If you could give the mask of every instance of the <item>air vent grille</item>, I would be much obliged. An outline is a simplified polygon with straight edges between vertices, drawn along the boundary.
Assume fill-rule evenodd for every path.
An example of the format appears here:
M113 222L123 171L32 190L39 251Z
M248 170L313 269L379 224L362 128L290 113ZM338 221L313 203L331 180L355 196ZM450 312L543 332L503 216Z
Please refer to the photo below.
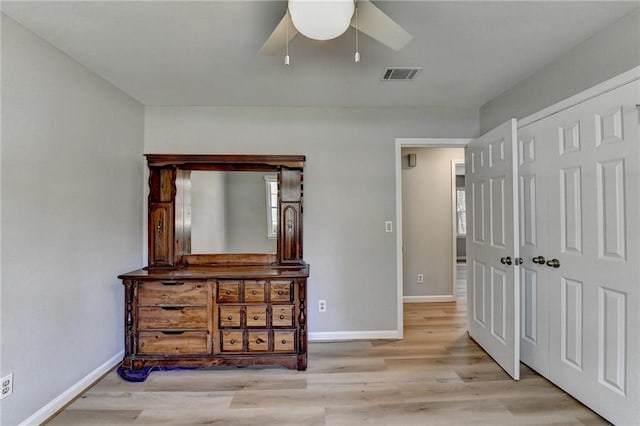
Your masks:
M383 81L413 81L422 69L422 67L394 67L392 68L386 68L381 79Z

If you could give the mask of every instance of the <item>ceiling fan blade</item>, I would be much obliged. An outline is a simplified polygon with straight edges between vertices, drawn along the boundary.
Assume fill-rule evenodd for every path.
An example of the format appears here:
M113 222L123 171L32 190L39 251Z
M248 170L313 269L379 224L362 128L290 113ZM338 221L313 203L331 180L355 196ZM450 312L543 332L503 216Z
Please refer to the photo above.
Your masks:
M397 51L401 50L405 46L412 40L413 36L410 34L372 3L368 0L357 0L356 4L358 16L358 30L378 41ZM350 25L355 27L355 13Z
M288 12L281 20L259 51L265 55L274 55L285 52L287 42L292 40L298 33L298 32L292 23ZM287 39L287 31L288 33L288 40Z

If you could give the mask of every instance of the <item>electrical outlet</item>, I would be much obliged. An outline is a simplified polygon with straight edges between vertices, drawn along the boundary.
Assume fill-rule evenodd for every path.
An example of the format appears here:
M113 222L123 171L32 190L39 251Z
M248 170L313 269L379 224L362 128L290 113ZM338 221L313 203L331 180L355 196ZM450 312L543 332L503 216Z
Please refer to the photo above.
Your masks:
M326 300L319 300L319 303L318 308L319 312L326 312Z
M13 373L11 373L1 379L1 392L0 399L2 399L9 396L13 393Z
M417 274L417 283L423 283L424 281L424 276L421 272L420 274Z
M385 224L385 231L388 233L393 232L393 226L392 221L386 221Z

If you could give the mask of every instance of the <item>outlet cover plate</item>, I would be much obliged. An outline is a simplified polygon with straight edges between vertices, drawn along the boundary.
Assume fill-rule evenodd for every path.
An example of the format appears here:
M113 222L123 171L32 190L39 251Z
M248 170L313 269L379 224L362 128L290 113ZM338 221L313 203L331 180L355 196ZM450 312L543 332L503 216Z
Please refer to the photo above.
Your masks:
M0 399L4 399L6 397L10 396L13 392L13 373L10 374L5 376L0 380L1 386L1 390Z

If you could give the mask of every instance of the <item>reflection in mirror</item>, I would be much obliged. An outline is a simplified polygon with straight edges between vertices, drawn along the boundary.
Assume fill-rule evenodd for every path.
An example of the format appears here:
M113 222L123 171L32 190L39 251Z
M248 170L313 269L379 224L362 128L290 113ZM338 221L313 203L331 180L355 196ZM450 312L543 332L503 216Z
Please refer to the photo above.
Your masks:
M191 171L191 254L239 253L275 253L277 239L269 237L271 223L277 224L277 194L275 209L268 205L269 197L265 197L265 181L269 186L270 176L276 177L273 173L251 172Z
M277 232L278 218L277 214L278 210L278 204L277 197L278 199L277 176L275 175L266 175L265 177L267 217L267 238L272 239L277 239Z

